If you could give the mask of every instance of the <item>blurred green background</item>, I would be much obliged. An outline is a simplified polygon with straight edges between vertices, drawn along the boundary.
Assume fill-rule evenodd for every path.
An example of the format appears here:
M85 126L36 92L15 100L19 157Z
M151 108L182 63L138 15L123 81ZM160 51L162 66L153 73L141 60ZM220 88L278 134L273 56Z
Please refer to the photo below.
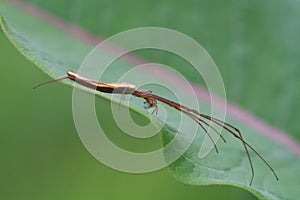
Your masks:
M41 7L66 20L76 23L96 35L107 37L130 28L145 26L160 26L180 31L192 37L204 46L218 65L224 80L229 101L234 102L273 125L282 129L300 140L299 131L300 109L298 105L300 98L300 56L299 34L300 1L266 0L240 1L236 0L222 1L136 1L65 1L46 1L30 0ZM2 74L0 87L2 92L0 100L1 110L0 121L1 135L0 154L1 158L0 173L0 199L171 199L199 199L203 198L218 199L255 199L251 194L236 188L225 186L217 186L201 187L185 185L177 181L168 174L167 170L138 175L122 173L103 166L89 154L80 142L73 123L71 107L71 88L61 84L52 85L36 91L31 90L33 86L50 79L18 52L0 32L0 49ZM192 70L177 60L160 52L148 52L141 54L145 59L166 64L175 68L195 82L202 84ZM118 131L110 121L110 110L104 111L108 117L105 124L117 133ZM98 103L108 103L100 99ZM126 140L122 145L126 146Z

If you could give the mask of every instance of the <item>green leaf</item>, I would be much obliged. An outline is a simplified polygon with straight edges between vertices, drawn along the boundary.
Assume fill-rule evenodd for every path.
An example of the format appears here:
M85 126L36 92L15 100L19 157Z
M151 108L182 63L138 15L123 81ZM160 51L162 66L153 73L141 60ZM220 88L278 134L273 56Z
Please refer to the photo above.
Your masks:
M228 121L238 127L244 135L245 140L255 147L272 166L279 175L280 181L276 181L268 168L251 152L255 169L255 178L252 186L249 185L251 174L248 161L241 143L229 134L224 131L223 134L228 142L224 145L221 140L218 143L220 153L211 152L205 159L198 159L198 153L202 143L204 134L200 131L197 135L193 143L189 148L176 162L172 163L169 167L171 174L181 181L193 185L208 185L212 184L231 185L239 187L249 191L261 199L297 199L300 195L299 187L300 181L297 175L300 170L300 161L298 156L285 145L266 136L256 130L245 123L241 123L236 119L229 117ZM56 27L7 4L0 3L0 21L2 29L9 39L24 56L34 63L43 71L53 78L58 78L64 76L67 70L77 70L85 56L92 49L91 45L86 44L78 39L72 37L67 33ZM179 118L174 117L168 121L166 126L161 131L164 144L170 142L177 132L175 128ZM117 73L121 73L125 70L130 69L131 65L125 61L121 60L116 65ZM142 109L142 101L138 100L134 104L130 106L135 111L147 116ZM209 110L209 105L203 102L199 105L204 112ZM177 116L178 112L169 108L166 108L171 115ZM169 97L162 89L158 89L154 92ZM97 93L100 97L110 99L108 95ZM108 52L102 52L101 56L108 56ZM144 74L140 74L137 78L143 79ZM107 77L107 79L113 78L113 75ZM167 152L166 159L170 156ZM67 80L65 83L70 84ZM190 128L185 131L189 132ZM183 91L175 91L180 93Z

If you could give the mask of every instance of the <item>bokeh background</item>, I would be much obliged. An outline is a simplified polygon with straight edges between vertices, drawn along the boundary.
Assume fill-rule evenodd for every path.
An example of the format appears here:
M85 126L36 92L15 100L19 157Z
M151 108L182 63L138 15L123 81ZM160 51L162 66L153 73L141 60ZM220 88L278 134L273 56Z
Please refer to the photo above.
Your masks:
M159 26L180 31L192 37L205 47L212 57L221 71L227 92L228 101L235 103L276 127L283 129L296 139L300 139L299 131L300 109L298 105L300 98L300 49L299 36L300 2L292 0L263 0L241 1L237 0L221 1L191 1L105 1L93 0L89 1L73 0L49 1L27 0L63 19L77 24L91 33L105 38L122 31L132 28L146 26ZM60 84L33 91L32 86L50 79L23 57L0 31L0 55L1 77L0 81L1 93L0 103L1 107L0 124L0 155L1 159L0 170L0 199L200 199L256 199L252 195L245 191L230 186L211 186L199 187L182 184L170 176L166 169L151 173L137 175L122 173L106 167L94 159L86 150L79 139L74 126L71 108L71 88ZM203 84L201 80L194 76L195 72L173 57L161 52L144 52L139 55L148 60L166 64L175 68L195 83ZM118 132L110 117L110 111L106 110L107 119L106 126L114 132ZM98 103L107 103L100 99ZM122 145L126 146L126 140Z

